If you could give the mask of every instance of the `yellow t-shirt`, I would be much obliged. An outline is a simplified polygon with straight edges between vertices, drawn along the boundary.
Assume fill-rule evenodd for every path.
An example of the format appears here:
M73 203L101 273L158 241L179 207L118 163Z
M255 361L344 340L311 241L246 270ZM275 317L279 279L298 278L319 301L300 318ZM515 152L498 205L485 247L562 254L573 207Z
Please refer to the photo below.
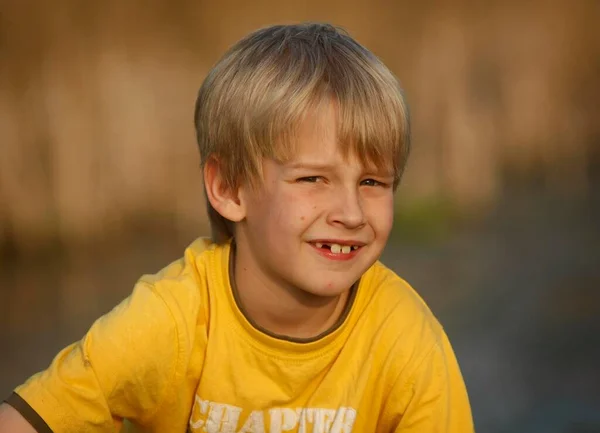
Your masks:
M184 258L168 266L156 275L142 277L131 295L112 311L95 322L83 339L60 352L47 370L37 374L15 390L13 406L29 406L55 433L66 432L142 431L155 432L264 433L437 432L470 433L473 428L467 393L453 352L443 329L422 300L409 285L380 263L376 263L364 274L355 288L343 319L328 333L310 341L299 342L276 338L252 325L238 305L230 279L230 244L218 245L199 238L186 250Z

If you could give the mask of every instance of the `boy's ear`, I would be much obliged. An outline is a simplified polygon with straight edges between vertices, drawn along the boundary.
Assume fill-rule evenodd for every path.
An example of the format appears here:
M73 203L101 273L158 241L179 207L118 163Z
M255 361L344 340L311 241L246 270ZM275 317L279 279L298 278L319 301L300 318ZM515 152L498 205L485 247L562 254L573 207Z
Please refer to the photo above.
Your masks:
M228 220L235 222L241 222L245 217L245 208L239 194L239 188L232 190L226 183L223 177L218 159L214 157L210 157L205 164L204 169L204 181L207 198L214 209L222 216Z

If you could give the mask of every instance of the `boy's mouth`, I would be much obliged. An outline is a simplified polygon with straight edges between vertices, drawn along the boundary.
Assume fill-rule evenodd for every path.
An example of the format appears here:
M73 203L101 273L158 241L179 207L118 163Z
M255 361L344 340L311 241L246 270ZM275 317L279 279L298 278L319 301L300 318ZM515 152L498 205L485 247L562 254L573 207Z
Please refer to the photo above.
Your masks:
M349 254L353 250L359 249L357 245L343 245L336 243L330 243L332 244L317 242L315 244L316 248L325 249L329 249L332 253L337 254L341 253L344 254Z
M316 249L325 253L334 254L345 255L349 255L355 252L365 244L360 242L350 241L324 241L316 241L310 242Z

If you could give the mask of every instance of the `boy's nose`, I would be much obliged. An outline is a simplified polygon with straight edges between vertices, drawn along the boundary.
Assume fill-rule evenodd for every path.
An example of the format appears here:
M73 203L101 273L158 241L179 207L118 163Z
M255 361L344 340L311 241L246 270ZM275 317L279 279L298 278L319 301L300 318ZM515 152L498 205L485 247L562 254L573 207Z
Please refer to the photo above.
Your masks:
M332 198L331 206L331 210L329 214L329 223L341 225L349 229L354 229L362 227L365 223L365 215L363 210L360 196L356 190L347 189L347 190L336 192L336 196Z

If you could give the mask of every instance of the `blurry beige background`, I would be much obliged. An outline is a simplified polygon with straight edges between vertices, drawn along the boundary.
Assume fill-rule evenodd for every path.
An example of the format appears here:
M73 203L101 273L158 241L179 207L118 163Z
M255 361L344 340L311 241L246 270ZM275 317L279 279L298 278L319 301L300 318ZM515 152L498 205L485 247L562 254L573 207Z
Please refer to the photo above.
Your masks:
M271 24L309 20L328 21L345 28L393 69L405 87L413 119L413 150L398 198L399 209L394 236L383 259L418 289L447 328L462 364L479 431L600 432L599 401L600 230L600 32L600 2L596 1L346 1L279 2L275 1L109 0L102 2L0 0L0 354L0 392L5 393L48 362L57 349L82 335L93 319L127 295L138 275L155 271L176 257L194 237L207 234L198 157L194 141L193 110L196 93L209 68L230 45L253 29Z

